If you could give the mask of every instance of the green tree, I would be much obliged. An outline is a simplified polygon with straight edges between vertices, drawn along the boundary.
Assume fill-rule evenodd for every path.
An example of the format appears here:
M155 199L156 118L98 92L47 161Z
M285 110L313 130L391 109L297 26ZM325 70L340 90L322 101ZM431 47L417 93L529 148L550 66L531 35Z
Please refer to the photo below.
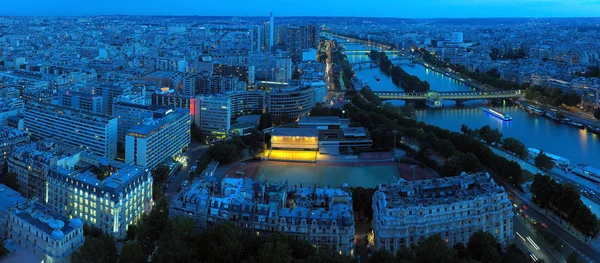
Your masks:
M525 145L522 142L515 138L511 137L502 140L502 145L504 149L514 154L518 157L522 159L526 160L528 156L528 152Z
M490 262L488 263L500 262L501 258L497 248L497 242L494 236L490 233L479 230L472 235L469 239L467 246L467 250L469 254L472 258L481 262Z
M387 251L387 250L379 249L381 250L374 251L372 255L369 257L368 262L371 263L394 263L394 255Z
M143 248L143 252L145 256L150 256L154 250L156 245L156 241L160 238L167 224L169 217L169 208L167 200L164 198L157 200L155 205L149 213L142 216L138 224L137 229L137 239Z
M414 105L410 103L408 103L400 107L400 112L402 116L408 118L413 119L417 119L416 115L416 111Z
M566 258L566 262L569 263L578 263L579 261L579 257L578 253L574 252L571 252Z
M268 128L273 127L273 119L271 114L267 112L266 112L262 114L261 115L259 121L259 130L261 130L261 131Z
M286 243L279 242L273 243L275 242L266 242L260 245L258 252L258 262L271 263L288 262L292 262L291 250Z
M16 191L20 190L19 189L17 177L18 176L14 173L12 173L8 172L10 173L5 174L2 179L2 183L7 186Z
M163 234L161 236L158 243L158 249L153 262L198 262L197 250L195 249L197 238L194 227L194 221L189 217L179 215L171 220L169 220Z
M429 237L418 242L418 246L415 252L415 262L422 263L429 263L446 262L448 263L457 262L458 260L456 253L453 248L449 247L442 239L439 235L434 235Z
M130 224L127 228L125 241L134 240L136 238L137 232L137 225L135 224Z
M244 254L244 241L242 233L238 227L231 222L226 222L204 231L198 236L198 240L203 241L197 243L198 254L198 258L202 258L206 262L240 262L248 256ZM249 251L257 251L258 247L254 249Z
M152 176L156 182L160 183L159 184L163 182L168 178L170 171L169 167L165 165L161 165L152 170Z
M148 262L148 257L144 254L143 249L141 245L138 241L130 241L123 246L119 259L119 262L126 263L144 263Z
M460 156L460 162L461 166L465 172L477 172L482 170L482 167L480 162L478 158L473 153L469 152L470 153L462 154Z
M206 143L206 139L207 140L206 136L199 127L192 123L190 127L191 139L192 142L201 143Z
M461 132L466 135L473 135L474 131L467 126L468 125L462 124L461 127Z
M554 163L551 158L546 155L543 150L540 150L539 154L535 157L534 162L536 166L537 167L545 171L549 171L550 170L554 167Z
M0 238L0 260L4 257L9 254L9 251L5 248L4 244L4 240L1 240Z
M111 235L107 235L97 228L84 225L84 230L85 242L80 248L71 255L71 262L76 263L100 263L117 262L117 250L115 240Z
M490 125L485 125L478 130L478 137L482 140L484 141L488 144L496 144L501 142L502 138L502 133L500 133L498 129L491 129Z

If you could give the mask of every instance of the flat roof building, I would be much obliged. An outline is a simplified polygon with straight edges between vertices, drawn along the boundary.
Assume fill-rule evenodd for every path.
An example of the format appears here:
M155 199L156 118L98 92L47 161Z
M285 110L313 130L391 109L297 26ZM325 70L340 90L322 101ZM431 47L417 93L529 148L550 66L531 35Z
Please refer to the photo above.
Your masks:
M41 138L47 138L52 137L68 145L75 146L97 155L112 159L116 157L117 151L117 119L104 114L94 113L56 105L29 101L26 105L24 113L25 125L27 129L34 137Z
M193 116L194 122L204 133L211 137L219 139L223 139L227 138L231 127L232 111L231 113L232 105L231 97L224 95L218 95L216 96L200 96L192 98L192 107L190 110Z
M175 109L175 106L169 106L147 105L133 103L123 102L119 102L115 101L113 105L113 117L116 117L118 121L117 136L117 141L124 146L125 142L125 138L128 130L134 127L143 123L147 120L152 118L157 113L162 110L165 111L169 109Z
M460 242L466 244L472 234L480 230L491 233L504 248L508 247L514 238L512 206L503 187L496 184L492 178L485 172L467 174L463 172L460 176L412 181L400 180L397 184L380 185L372 199L374 216L372 222L372 227L374 231L374 244L376 249L384 249L393 253L402 247L407 247L414 243L433 235L439 235L450 246Z
M79 92L68 90L63 90L58 93L58 105L69 107L85 111L93 112L98 113L104 113L103 100L104 100L102 96L96 95L89 93Z
M125 162L131 163L152 169L164 161L184 151L188 146L191 140L190 133L191 124L190 115L188 111L184 109L162 109L154 114L154 118L132 128L127 131L125 142Z
M284 149L307 150L314 150L318 149L318 133L317 129L313 128L285 128L275 127L271 135L271 149Z

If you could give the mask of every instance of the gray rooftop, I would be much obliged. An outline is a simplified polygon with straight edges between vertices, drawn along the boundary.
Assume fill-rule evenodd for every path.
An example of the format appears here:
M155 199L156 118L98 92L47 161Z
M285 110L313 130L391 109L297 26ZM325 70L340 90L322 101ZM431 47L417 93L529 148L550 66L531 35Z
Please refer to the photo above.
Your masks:
M132 127L128 132L133 132L135 133L148 135L160 129L165 125L172 122L183 115L190 113L184 109L174 109L174 111L159 119L154 119L151 121Z
M0 184L0 212L6 212L8 208L12 207L20 203L22 203L26 201L26 197L25 199L21 194L14 190L3 184Z
M16 216L34 226L50 236L54 229L61 230L65 236L69 234L76 229L69 224L69 218L51 210L52 209L46 207L35 201L31 200L11 208L9 211Z
M274 128L272 134L272 136L290 136L309 137L317 137L318 133L316 128Z
M298 125L300 126L305 125L340 125L340 118L336 116L303 116L305 117L300 117Z

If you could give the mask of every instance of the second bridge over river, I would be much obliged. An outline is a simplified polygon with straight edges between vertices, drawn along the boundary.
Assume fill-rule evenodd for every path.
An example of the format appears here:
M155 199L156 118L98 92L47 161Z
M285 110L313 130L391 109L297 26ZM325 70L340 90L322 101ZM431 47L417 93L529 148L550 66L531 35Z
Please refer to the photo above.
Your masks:
M383 100L393 100L416 101L425 101L427 106L434 108L439 108L443 106L443 100L454 100L457 104L461 104L463 102L471 100L498 99L506 99L519 98L523 95L521 90L504 90L500 91L467 91L445 92L438 92L434 91L424 92L399 92L377 91L373 92Z

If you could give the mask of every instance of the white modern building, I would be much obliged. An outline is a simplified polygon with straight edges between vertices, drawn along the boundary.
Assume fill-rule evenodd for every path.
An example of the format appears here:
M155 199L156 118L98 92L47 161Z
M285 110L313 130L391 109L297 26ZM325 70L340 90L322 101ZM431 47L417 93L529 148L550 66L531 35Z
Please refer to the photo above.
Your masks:
M461 32L452 32L451 38L451 42L454 43L462 43L463 41L463 33Z
M257 90L255 91L240 91L234 92L227 94L231 100L231 118L234 119L240 116L247 114L261 114L264 112L265 98L265 92Z
M286 115L290 118L295 119L301 116L306 116L315 105L315 93L313 88L309 86L305 87L301 87L287 86L289 87L274 88L267 95L267 112L271 113L275 117L280 117Z
M56 263L69 263L71 254L84 244L85 239L83 233L83 223L79 218L75 217L71 219L52 210L33 200L30 200L8 209L9 216L7 222L7 236L12 242L17 244L25 250L35 255L41 262Z
M153 118L155 114L159 114L159 111L164 111L170 109L176 109L172 106L168 107L167 106L147 105L138 104L134 103L122 102L115 102L113 105L113 117L116 117L118 121L117 136L117 140L119 143L124 145L126 135L129 129L142 124L147 120Z
M79 164L73 169L57 166L53 166L47 176L47 184L45 201L47 206L56 211L60 211L64 215L70 217L79 217L85 222L100 229L104 232L118 238L124 238L128 226L138 221L144 213L150 212L152 205L152 189L153 179L150 171L146 168L115 161L110 161L100 157L89 154L81 154Z
M190 144L190 130L191 126L190 113L184 109L163 109L154 114L154 118L132 128L128 130L125 139L125 162L153 169L162 162L182 152Z
M292 59L288 57L286 58L277 58L275 62L275 81L278 82L290 82L292 79L292 74L293 68Z
M384 249L393 253L401 247L407 247L414 243L433 235L439 235L450 247L459 242L466 244L472 234L480 230L488 232L495 236L500 245L505 248L511 244L514 237L512 206L503 187L496 184L486 172L468 174L463 172L460 176L413 181L406 181L402 180L395 184L380 185L373 197L373 214L372 227L374 231L374 244L376 249Z
M90 112L103 113L103 97L89 93L79 92L68 90L63 90L58 92L58 105L63 106L69 107Z
M35 137L40 138L47 138L52 137L61 141L68 145L79 147L91 153L110 159L115 158L117 153L117 119L104 114L94 113L88 112L66 107L44 103L32 102L27 102L24 113L26 129Z
M193 106L190 110L193 116L193 122L206 134L221 139L226 138L231 127L232 111L232 99L226 95L215 95L217 96L197 97L192 98L192 104Z

